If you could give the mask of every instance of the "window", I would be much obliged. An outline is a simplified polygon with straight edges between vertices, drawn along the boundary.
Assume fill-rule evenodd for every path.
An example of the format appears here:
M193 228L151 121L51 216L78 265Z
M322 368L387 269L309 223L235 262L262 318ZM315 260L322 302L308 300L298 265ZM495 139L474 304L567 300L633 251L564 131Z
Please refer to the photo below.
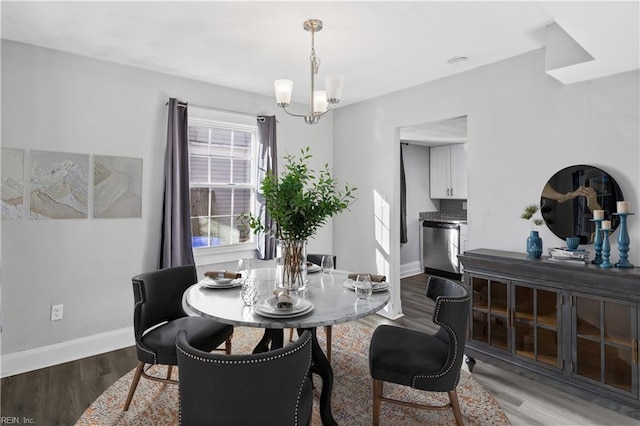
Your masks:
M253 243L253 234L248 227L239 222L238 217L241 213L252 211L255 204L256 180L256 149L257 127L253 118L253 125L239 121L234 115L201 110L190 107L189 116L190 205L191 217L192 245L195 250L210 247L226 247Z

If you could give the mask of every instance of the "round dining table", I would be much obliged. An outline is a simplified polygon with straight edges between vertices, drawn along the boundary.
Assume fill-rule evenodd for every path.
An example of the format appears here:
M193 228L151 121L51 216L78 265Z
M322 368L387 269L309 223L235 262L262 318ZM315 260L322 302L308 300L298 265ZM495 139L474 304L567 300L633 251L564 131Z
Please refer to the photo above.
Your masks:
M313 338L312 348L312 372L318 374L322 381L322 389L320 399L320 414L323 425L335 425L331 410L331 394L333 386L333 371L330 363L318 343L316 332L316 327L327 326L352 321L372 314L382 309L390 299L389 290L375 290L369 299L359 299L349 285L348 272L335 270L330 273L317 272L307 274L306 289L289 293L295 298L299 298L306 305L313 305L310 311L302 314L298 313L291 317L272 315L268 312L258 313L256 307L265 306L267 299L274 297L275 283L275 268L261 268L251 270L250 277L256 284L259 292L257 305L246 306L241 297L241 285L218 288L197 283L188 288L183 295L183 306L187 312L230 325L265 328L264 336L256 346L254 352L260 352L283 347L283 329L294 328L300 333L307 329L311 330Z

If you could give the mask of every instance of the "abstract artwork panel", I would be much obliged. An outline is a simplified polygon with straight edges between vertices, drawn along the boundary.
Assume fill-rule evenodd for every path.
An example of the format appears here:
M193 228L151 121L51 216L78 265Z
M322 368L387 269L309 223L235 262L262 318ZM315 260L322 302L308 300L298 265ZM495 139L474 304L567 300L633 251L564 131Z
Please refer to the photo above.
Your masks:
M46 151L31 151L30 203L30 218L38 220L43 219L57 219L88 218L88 181L89 155Z
M94 160L94 175L93 214L94 218L122 218L141 217L142 169L142 159L135 158L95 155Z
M24 169L25 151L21 149L7 148L1 148L1 185L0 189L1 197L2 214L1 216L2 220L21 220L24 216Z

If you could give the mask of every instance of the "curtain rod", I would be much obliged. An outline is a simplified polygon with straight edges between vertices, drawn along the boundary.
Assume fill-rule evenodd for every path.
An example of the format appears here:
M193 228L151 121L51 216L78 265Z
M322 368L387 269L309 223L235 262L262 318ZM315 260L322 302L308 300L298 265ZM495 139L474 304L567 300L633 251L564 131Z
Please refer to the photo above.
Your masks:
M196 108L209 110L218 112L222 112L232 114L244 116L249 117L256 117L263 121L264 119L264 115L257 114L253 114L224 109L205 106L198 105L191 103L190 105L188 102L178 101L178 107L182 107L185 108L189 105ZM168 106L169 102L165 101L165 106Z

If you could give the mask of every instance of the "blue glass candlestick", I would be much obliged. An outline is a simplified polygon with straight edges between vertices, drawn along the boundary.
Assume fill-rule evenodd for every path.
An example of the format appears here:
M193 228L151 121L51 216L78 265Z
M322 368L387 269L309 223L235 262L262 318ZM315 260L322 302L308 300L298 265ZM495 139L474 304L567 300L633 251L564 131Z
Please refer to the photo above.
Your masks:
M609 233L611 233L611 229L602 229L603 236L602 251L602 262L600 265L601 268L612 268L613 266L609 261L610 252Z
M628 257L629 245L630 241L626 223L628 215L632 215L634 213L615 213L613 214L619 216L620 220L619 228L618 243L618 247L620 255L619 261L614 265L619 268L632 268L635 266L628 261Z
M602 243L603 241L601 229L601 225L602 219L592 219L593 222L595 222L596 227L594 239L595 255L595 259L590 263L598 265L602 263Z

